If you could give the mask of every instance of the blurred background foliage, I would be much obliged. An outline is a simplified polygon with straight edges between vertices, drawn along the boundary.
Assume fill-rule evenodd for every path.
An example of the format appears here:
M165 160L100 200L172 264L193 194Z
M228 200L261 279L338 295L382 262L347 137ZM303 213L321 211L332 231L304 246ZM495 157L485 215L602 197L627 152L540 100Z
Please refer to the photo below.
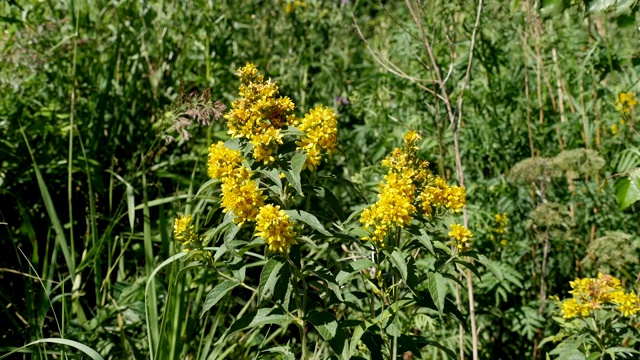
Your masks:
M422 155L431 161L434 172L455 180L453 133L443 105L424 88L435 88L417 24L403 3L345 0L87 1L0 1L0 239L5 254L0 259L1 349L7 350L44 337L66 337L90 346L109 358L144 358L148 352L147 332L150 325L160 335L163 358L197 359L287 357L286 350L261 353L265 345L287 344L287 331L251 331L218 345L216 337L251 305L241 290L201 318L199 311L204 296L217 281L204 270L189 272L172 265L154 274L152 270L179 249L171 239L171 221L184 203L197 213L203 231L218 223L222 213L209 201L193 199L194 191L206 180L205 151L211 142L227 138L222 122L202 123L197 114L230 105L236 91L235 69L250 61L275 82L298 106L299 115L315 104L333 105L339 113L341 152L320 170L337 177L332 183L347 215L362 206L362 197L338 181L345 177L367 190L374 190L383 173L378 164L409 128L423 132ZM639 92L638 2L620 0L487 2L483 5L468 86L463 93L459 85L465 75L477 4L467 0L423 2L420 14L454 100L464 95L460 142L474 246L496 265L476 282L476 306L482 359L539 358L554 345L537 346L541 339L557 332L548 321L555 310L546 297L567 294L569 280L607 270L633 288L640 270L636 204L619 211L614 185L640 164L635 105L621 105L618 94ZM456 349L458 325L423 313L413 326L452 349ZM44 358L58 347L32 347L30 356ZM435 349L424 358L441 358L444 354ZM155 321L145 323L145 308ZM145 290L152 276L156 286Z

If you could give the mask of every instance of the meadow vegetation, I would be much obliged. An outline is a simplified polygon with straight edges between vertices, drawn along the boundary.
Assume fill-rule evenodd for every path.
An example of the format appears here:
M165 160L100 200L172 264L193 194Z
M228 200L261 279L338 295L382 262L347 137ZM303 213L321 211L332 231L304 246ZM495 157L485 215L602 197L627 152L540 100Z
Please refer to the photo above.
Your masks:
M640 4L633 0L387 1L332 0L56 1L15 0L0 3L0 243L5 252L0 258L0 358L185 359L608 359L640 357L639 235L640 135L637 120L640 73Z

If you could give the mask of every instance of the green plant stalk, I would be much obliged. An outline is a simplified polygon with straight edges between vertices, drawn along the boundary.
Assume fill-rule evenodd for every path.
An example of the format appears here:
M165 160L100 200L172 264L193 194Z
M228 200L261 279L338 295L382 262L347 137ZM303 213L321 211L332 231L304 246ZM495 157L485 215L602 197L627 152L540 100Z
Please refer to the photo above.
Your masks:
M397 274L393 273L392 295L394 299L394 303L398 303L399 291L399 280ZM398 353L397 355L398 349L398 340L396 335L393 336L392 351L392 359L397 359ZM400 247L401 232L401 228L397 228L396 231L395 242L394 247Z
M305 360L308 358L307 351L307 338L305 329L306 327L306 323L304 319L305 315L306 304L307 290L307 285L303 275L290 258L287 253L286 258L289 264L293 270L294 278L294 290L293 292L296 303L298 320L297 319L296 324L300 331L302 351L302 359ZM303 299L301 300L295 285L300 281L303 285Z

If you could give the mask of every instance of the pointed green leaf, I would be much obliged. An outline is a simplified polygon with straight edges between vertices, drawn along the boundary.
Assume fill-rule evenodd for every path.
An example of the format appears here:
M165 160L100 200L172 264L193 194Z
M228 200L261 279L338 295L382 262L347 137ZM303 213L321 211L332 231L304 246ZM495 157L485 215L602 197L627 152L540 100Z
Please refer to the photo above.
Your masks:
M221 337L215 345L219 345L226 337L239 331L260 326L262 325L273 324L283 327L287 326L294 320L292 316L284 313L280 309L274 308L263 308L251 312L245 315L241 318L235 321L225 333Z
M482 254L477 254L477 258L480 263L484 265L487 269L493 273L499 281L503 281L503 276L501 270L500 272L500 268L484 255Z
M295 190L302 196L304 196L303 190L301 185L300 174L305 163L307 158L307 153L296 153L291 160L291 168L288 172L288 176L287 177L290 181Z
M271 257L263 268L260 278L260 282L258 290L259 300L260 301L276 293L276 288L283 288L282 284L284 280L284 286L287 286L289 282L290 272L285 260L281 257ZM286 266L286 271L280 271ZM279 282L282 286L276 286Z
M308 225L317 231L326 236L331 236L331 233L326 230L325 228L315 216L305 211L299 210L285 210L286 214L293 220L302 222Z
M347 264L344 268L340 270L336 276L336 280L339 285L343 285L351 275L361 271L362 269L374 267L375 265L371 260L365 259L360 259Z
M628 177L621 179L617 181L615 186L616 190L616 196L619 207L622 210L630 206L634 203L640 200L640 168L629 173Z
M50 343L59 344L67 346L73 347L83 352L93 360L103 360L103 357L99 353L87 346L79 342L67 339L57 338L47 338L43 339L40 339L32 342L19 348L15 349L8 353L0 356L0 360L22 350L30 346L41 343Z
M340 326L334 315L326 311L320 312L313 310L307 316L306 320L310 322L316 329L323 339L327 341L336 354L342 359L348 359L347 351L349 347L345 332Z
M201 313L200 317L201 317L220 301L228 292L239 285L238 281L226 280L221 283L215 286L208 294L205 300Z
M134 192L133 187L129 184L127 184L126 189L127 203L128 217L130 225L131 230L132 232L134 228L135 212L135 205Z
M405 283L407 282L408 274L407 264L406 259L407 256L396 249L388 257L388 258L393 266L399 273L402 279Z
M434 272L429 275L428 282L428 288L431 295L439 312L442 313L444 306L445 299L446 293L446 285L445 281L443 277L440 273Z

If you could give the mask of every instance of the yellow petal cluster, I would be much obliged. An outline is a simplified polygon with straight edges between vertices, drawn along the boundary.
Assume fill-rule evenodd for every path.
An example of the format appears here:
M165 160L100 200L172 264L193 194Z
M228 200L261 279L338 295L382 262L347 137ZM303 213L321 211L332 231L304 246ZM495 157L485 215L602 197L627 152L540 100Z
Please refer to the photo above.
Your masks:
M174 226L174 238L180 243L188 249L196 247L197 238L192 221L193 219L191 215L185 216L182 215L175 219Z
M279 144L282 144L282 135L280 134L282 127L295 118L293 111L295 106L289 97L279 96L279 90L275 82L266 81L253 64L249 63L244 67L240 68L236 74L241 82L239 93L240 97L231 104L231 109L225 116L229 128L228 132L232 137L247 139L253 146L253 157L258 161L269 163L275 161L273 154Z
M472 234L465 226L458 224L454 223L450 225L451 231L447 234L455 240L455 244L460 251L469 250Z
M433 207L443 207L459 213L466 203L466 193L465 188L458 186L448 186L445 180L438 176L430 178L425 186L419 196L420 202L420 207L424 214L428 215L432 215L433 211Z
M210 178L221 180L228 177L236 176L236 174L242 167L242 162L243 160L241 152L237 150L232 150L226 147L223 142L220 142L213 144L209 147L208 164L208 174Z
M266 197L251 178L252 174L250 169L242 164L242 155L240 151L228 149L221 141L211 145L209 149L208 168L208 175L212 178L217 179L222 181L221 190L221 205L225 213L231 211L235 216L234 221L237 223L243 223L246 221L254 221L258 212L258 208L264 205L264 201Z
M634 94L630 92L623 92L618 95L616 102L616 108L622 113L626 115L630 114L635 107L638 103L636 99Z
M563 318L570 318L578 316L584 317L589 315L594 309L611 308L619 312L624 316L629 316L635 314L640 311L640 302L635 292L625 293L621 286L620 280L612 276L599 273L597 278L578 278L570 282L572 298L563 301L561 305L561 310Z
M384 246L384 240L390 229L396 227L401 228L409 224L412 220L418 207L425 215L431 215L435 206L455 211L459 211L465 204L466 199L465 188L457 186L448 186L445 180L437 176L432 175L428 168L429 163L418 156L420 136L416 131L409 131L404 136L404 148L395 148L382 162L383 166L390 169L380 186L380 192L377 202L362 212L360 221L370 232L369 236L363 238Z
M385 237L391 227L403 227L409 224L413 218L412 215L415 211L413 203L414 199L415 185L411 182L410 172L406 171L398 175L391 170L385 177L385 181L380 186L380 193L377 202L363 211L360 221L368 228L373 227L373 234L367 239L378 243L383 246Z
M263 195L262 190L258 188L255 180L251 179L248 169L244 172L246 177L230 177L223 180L221 188L222 192L221 199L221 205L225 213L230 211L235 215L234 222L239 223L243 223L247 221L254 222L258 213L258 209L264 205L264 201L267 197Z
M267 204L261 208L256 220L255 236L261 237L268 245L270 251L287 253L291 245L296 243L295 238L296 234L292 229L292 225L287 214L276 205Z
M295 120L294 123L304 134L300 141L296 142L299 150L304 150L307 154L307 158L303 168L313 170L320 164L323 153L330 154L336 150L337 142L337 116L333 109L322 106L317 106L307 113L302 120Z

